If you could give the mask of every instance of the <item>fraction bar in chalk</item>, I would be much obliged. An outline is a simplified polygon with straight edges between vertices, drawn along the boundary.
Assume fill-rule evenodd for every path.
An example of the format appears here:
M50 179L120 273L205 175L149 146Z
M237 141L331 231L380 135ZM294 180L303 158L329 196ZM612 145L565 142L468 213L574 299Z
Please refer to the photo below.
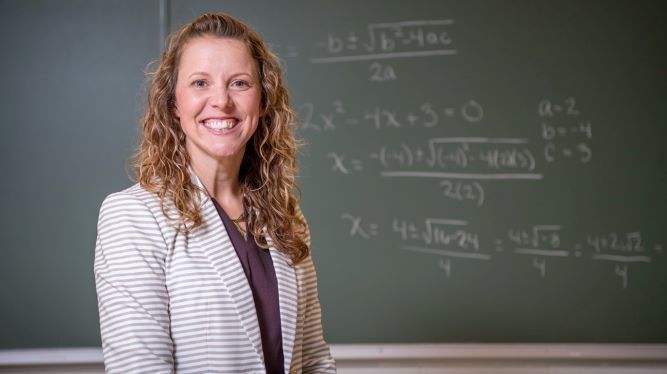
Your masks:
M446 137L444 138L433 138L429 139L429 142L436 143L477 143L500 144L523 144L528 143L528 139L516 138L498 138L476 137Z
M492 180L508 180L513 179L536 180L544 179L542 174L526 173L500 173L492 174L470 173L433 172L415 171L386 171L380 173L381 176L386 177L417 177L430 178L453 179L469 179Z
M431 20L409 21L403 21L387 23L380 23L368 24L372 28L387 28L404 27L425 26L429 26L450 25L454 23L454 19L447 19L445 20Z
M648 263L651 262L651 258L647 256L628 256L620 255L598 254L594 254L592 259L601 260L613 261L622 262L644 262Z
M309 62L316 63L323 63L346 62L355 61L372 60L383 59L400 58L423 57L443 55L454 55L458 53L458 51L453 49L447 49L443 50L417 51L369 54L358 55L342 56L329 57L311 58Z
M411 246L402 246L401 248L406 250L423 253L430 254L461 258L471 259L486 260L490 260L491 256L486 254L476 253L461 252L449 250L441 249L430 248Z
M520 254L533 255L546 256L565 257L569 256L569 252L565 250L556 250L538 249L520 248L516 248L513 252Z

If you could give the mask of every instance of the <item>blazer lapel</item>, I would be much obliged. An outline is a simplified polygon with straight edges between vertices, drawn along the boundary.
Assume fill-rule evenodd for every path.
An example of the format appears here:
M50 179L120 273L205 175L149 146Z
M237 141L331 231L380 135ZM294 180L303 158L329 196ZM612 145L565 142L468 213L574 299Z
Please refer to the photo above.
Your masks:
M258 355L263 360L263 355L260 332L252 292L240 262L217 211L196 174L191 170L192 181L202 189L200 209L204 223L192 232L192 240L202 249L221 278L223 283L234 300L236 308L244 328ZM277 280L278 289L285 372L289 372L293 355L297 324L297 320L303 318L303 310L299 310L298 305L300 289L296 268L291 265L291 260L272 246L270 252ZM267 238L270 246L271 240Z
M193 230L190 237L194 244L201 248L220 277L223 284L231 296L244 329L256 352L263 362L263 354L261 342L261 336L251 289L240 262L217 211L209 197L203 191L200 195L201 203L200 209L203 220L202 225ZM201 185L195 175L197 182Z
M272 247L270 251L277 279L279 299L282 336L285 373L290 372L292 358L295 338L298 310L298 286L295 268L290 265L290 259L276 249Z

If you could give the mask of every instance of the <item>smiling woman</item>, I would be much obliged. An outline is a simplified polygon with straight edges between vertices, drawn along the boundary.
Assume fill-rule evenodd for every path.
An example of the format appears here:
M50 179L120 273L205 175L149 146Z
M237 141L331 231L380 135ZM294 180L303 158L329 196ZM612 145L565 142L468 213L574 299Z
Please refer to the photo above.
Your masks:
M205 36L190 41L184 50L180 63L175 93L175 114L179 119L186 138L186 148L195 169L206 166L213 167L220 162L233 161L240 165L247 142L255 132L259 119L261 92L256 64L250 55L246 45L237 40Z
M100 210L95 263L96 282L105 365L108 372L335 372L335 364L323 337L315 272L310 255L308 228L299 208L298 190L295 184L297 142L292 128L294 116L276 57L267 49L258 35L243 23L225 14L205 14L172 35L153 79L143 120L140 149L135 158L138 184L107 197Z

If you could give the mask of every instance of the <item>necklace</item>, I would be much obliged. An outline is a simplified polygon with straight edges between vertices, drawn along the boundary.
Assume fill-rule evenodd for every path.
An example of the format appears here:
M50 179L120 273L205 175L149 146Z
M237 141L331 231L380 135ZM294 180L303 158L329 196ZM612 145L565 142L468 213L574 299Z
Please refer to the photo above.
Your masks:
M242 224L244 220L245 216L245 212L243 212L238 218L234 219L230 217L230 219L236 228L241 234L242 235L244 240L247 240L247 233Z

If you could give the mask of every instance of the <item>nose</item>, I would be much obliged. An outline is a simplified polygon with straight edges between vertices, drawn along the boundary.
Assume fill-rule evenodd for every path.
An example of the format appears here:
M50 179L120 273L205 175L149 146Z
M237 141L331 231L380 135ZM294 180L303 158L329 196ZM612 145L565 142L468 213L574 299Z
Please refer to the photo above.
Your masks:
M225 110L229 108L233 105L233 101L230 95L229 90L225 87L223 87L214 91L213 96L211 99L212 106L222 110Z

